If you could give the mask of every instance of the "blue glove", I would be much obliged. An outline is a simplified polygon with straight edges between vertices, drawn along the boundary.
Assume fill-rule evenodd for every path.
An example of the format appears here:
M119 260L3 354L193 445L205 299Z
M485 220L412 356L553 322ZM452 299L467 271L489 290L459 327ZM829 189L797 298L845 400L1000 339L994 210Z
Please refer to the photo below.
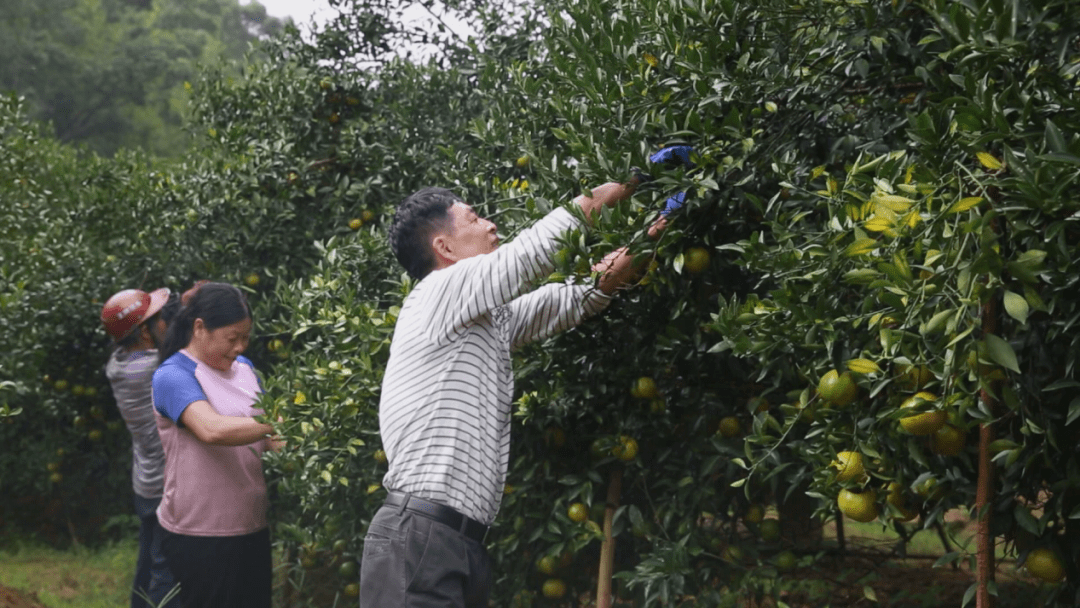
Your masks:
M653 163L673 164L678 163L688 169L692 169L695 165L690 159L690 155L693 150L693 146L683 145L668 146L655 153L649 157L649 161Z
M685 190L676 194L668 198L665 204L664 208L661 212L661 216L666 216L670 213L682 207L685 201L686 194Z
M670 165L678 163L689 170L696 166L690 159L690 155L693 150L693 146L683 145L668 146L655 153L649 157L649 162ZM670 213L682 207L685 202L686 191L675 194L666 200L664 208L661 212L661 216L666 216Z

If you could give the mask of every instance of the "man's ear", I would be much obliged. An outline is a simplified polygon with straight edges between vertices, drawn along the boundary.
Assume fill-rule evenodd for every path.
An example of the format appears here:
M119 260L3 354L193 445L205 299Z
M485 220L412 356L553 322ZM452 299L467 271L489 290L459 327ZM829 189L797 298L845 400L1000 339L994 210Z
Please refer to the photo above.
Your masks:
M432 250L438 260L444 260L450 262L456 261L455 255L448 238L443 233L439 233L433 236L431 243Z

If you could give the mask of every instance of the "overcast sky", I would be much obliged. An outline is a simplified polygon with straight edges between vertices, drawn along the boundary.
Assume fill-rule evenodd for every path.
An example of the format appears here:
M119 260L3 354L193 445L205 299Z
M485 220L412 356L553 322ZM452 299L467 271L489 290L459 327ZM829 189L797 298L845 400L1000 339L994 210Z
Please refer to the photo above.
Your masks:
M336 13L327 0L259 0L270 15L281 18L291 17L302 31L308 30L313 19L318 25L322 25L329 21ZM415 3L403 12L406 22L410 22L417 19L428 21L433 20L425 9L421 7L419 3ZM446 24L463 36L467 37L470 33L463 23L448 14L444 14L443 18ZM241 4L248 4L252 0L241 0Z
M335 13L327 0L259 0L262 5L266 7L269 14L278 18L291 17L298 26L308 25L313 16L320 25L330 19ZM244 4L251 3L245 0Z

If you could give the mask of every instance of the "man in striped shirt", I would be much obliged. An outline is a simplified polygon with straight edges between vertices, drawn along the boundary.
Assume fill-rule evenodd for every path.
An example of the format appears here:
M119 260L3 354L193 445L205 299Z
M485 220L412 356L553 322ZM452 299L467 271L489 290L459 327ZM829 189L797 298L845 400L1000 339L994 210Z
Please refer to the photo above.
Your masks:
M380 432L390 466L383 483L389 492L386 503L374 516L365 539L361 578L361 608L487 606L491 575L483 538L499 507L508 466L513 381L510 352L515 348L571 328L607 307L615 290L635 278L638 272L625 248L612 253L593 269L602 272L597 286L552 284L531 288L555 269L552 257L561 234L580 225L579 219L565 208L556 209L501 248L494 223L478 216L470 206L446 189L428 188L409 195L398 208L388 236L397 259L418 282L404 302L396 326L381 392ZM633 193L638 177L628 184L608 183L574 200L588 221Z
M111 355L105 369L118 409L132 437L132 479L136 514L140 520L139 547L131 597L131 608L139 608L151 605L158 607L174 585L174 579L161 552L162 529L156 517L156 510L163 494L165 458L151 401L151 379L159 364L157 348L164 338L167 323L180 304L167 287L149 293L135 289L125 290L112 295L102 308L101 319L105 329L117 347ZM177 606L177 601L171 600L167 606Z

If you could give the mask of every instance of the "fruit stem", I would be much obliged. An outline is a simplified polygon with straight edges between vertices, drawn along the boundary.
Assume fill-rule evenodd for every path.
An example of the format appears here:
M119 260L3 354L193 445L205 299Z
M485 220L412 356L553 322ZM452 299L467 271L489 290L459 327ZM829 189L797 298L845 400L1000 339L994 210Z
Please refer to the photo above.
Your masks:
M596 608L610 608L612 604L612 583L615 541L612 533L614 513L618 506L621 495L621 483L624 469L620 466L613 469L610 473L603 528L604 538L601 549L598 579Z

